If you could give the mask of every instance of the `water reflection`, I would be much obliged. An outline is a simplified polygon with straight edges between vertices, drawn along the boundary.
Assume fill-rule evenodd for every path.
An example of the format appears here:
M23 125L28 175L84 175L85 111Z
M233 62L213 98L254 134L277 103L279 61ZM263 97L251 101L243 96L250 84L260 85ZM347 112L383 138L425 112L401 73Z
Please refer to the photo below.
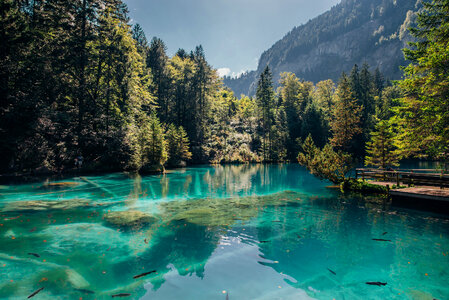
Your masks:
M304 169L291 165L244 165L236 166L202 167L173 172L160 176L146 176L120 174L65 180L77 184L57 185L47 188L41 184L9 186L1 190L0 237L0 299L24 298L43 286L38 298L47 299L95 299L108 299L114 294L131 293L131 299L224 299L228 292L230 299L348 299L408 299L429 297L443 299L449 292L446 282L449 277L449 222L439 216L390 208L380 198L364 199L355 195L342 195L338 192L323 188L326 184L311 176ZM366 281L388 282L385 287L367 286ZM137 279L133 277L153 270L157 271Z

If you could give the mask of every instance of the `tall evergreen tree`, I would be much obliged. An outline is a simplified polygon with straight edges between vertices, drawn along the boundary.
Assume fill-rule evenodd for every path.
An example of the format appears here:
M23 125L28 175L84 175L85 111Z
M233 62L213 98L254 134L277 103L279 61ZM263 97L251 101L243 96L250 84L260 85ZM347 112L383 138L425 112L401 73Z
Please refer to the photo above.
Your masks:
M399 154L396 147L394 143L394 134L388 121L384 120L381 121L379 120L374 131L371 134L371 140L367 144L367 155L365 158L365 165L370 166L374 166L379 167L385 169L388 167L397 166L399 165Z
M362 109L358 103L351 88L349 79L346 74L343 73L338 86L336 94L336 102L333 111L333 118L330 125L333 135L331 142L333 146L346 151L353 151L353 140L356 135L361 133L360 121Z
M161 39L154 37L151 42L147 57L147 65L151 72L154 84L152 91L155 96L157 100L159 116L160 116L162 121L166 122L169 118L169 97L168 93L169 85L169 80L167 72L167 68L168 58L166 54L166 45Z
M177 127L172 124L170 124L167 131L166 135L167 145L168 159L167 164L170 166L180 166L191 158L193 154L189 150L189 140L185 131L182 127Z
M411 34L418 40L410 44L410 48L404 50L405 56L411 62L404 70L405 79L399 83L405 94L402 99L403 105L398 116L404 132L401 136L403 149L410 154L420 154L416 152L424 152L434 157L447 160L449 156L449 78L448 58L449 54L449 0L433 0L429 2L423 2L424 10L418 13L417 20L417 28L410 28Z
M269 160L270 146L270 133L272 124L273 114L273 107L275 99L274 91L271 72L268 65L261 74L258 83L256 97L257 101L260 111L260 115L262 135L262 150L264 162Z
M289 137L286 145L287 149L287 154L289 158L294 158L297 154L299 149L297 144L296 139L300 137L301 131L301 120L298 109L299 110L301 105L299 95L300 97L301 83L297 77L292 73L282 73L281 75L279 93L282 100L282 104L285 110L287 122Z

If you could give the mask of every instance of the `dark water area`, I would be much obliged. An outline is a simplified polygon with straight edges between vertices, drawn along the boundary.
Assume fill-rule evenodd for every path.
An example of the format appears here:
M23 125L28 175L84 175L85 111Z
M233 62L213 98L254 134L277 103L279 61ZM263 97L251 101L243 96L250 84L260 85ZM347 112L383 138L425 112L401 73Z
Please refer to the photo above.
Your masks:
M449 295L449 220L446 216L390 206L377 196L344 195L337 190L328 188L329 183L315 178L299 165L276 165L203 166L172 171L165 175L143 176L118 173L98 176L71 177L60 180L4 185L0 186L0 299L23 299L42 288L33 298L38 299L109 299L114 295L129 294L125 299L238 299L447 299ZM365 282L381 282L387 285L369 285Z

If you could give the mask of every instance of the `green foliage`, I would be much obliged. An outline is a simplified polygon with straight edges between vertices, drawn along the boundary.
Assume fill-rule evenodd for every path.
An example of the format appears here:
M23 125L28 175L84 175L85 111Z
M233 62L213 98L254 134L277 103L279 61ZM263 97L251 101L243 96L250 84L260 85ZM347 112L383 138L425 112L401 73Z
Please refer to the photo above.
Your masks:
M338 86L336 94L335 105L333 108L333 117L330 124L333 135L331 141L333 146L347 151L351 149L352 144L354 137L362 132L360 121L362 108L357 102L356 96L354 92L351 88L351 83L348 77L343 73Z
M258 83L257 91L256 96L257 102L259 109L259 117L261 122L262 140L262 155L265 161L271 160L270 156L271 146L270 134L271 132L274 114L274 105L275 97L273 85L272 76L270 69L267 66L264 71L260 76Z
M388 193L388 189L386 186L374 185L362 180L350 179L349 180L345 180L341 185L342 190L346 191L359 192L365 194L386 194Z
M398 109L397 120L403 131L399 139L404 149L409 148L406 154L411 155L427 154L432 157L447 160L449 151L449 70L448 66L449 56L449 2L445 0L433 0L429 2L423 2L424 10L417 14L417 27L410 29L413 36L418 40L410 44L410 48L404 50L405 56L411 62L404 70L405 80L398 82L404 93L402 100L402 107Z
M379 0L361 1L350 0L340 1L331 9L303 24L295 27L280 40L275 43L260 55L258 69L247 73L238 78L225 78L225 84L232 89L237 95L244 94L250 96L255 94L258 77L266 65L273 71L275 81L280 73L293 70L297 77L314 82L330 79L336 82L343 71L347 72L356 64L362 65L365 61L375 67L379 66L386 79L401 79L402 73L399 67L405 63L401 50L408 38L403 31L412 20L410 16L420 9L422 1L412 0Z
M313 174L320 178L325 179L337 184L344 182L346 174L352 169L351 160L351 156L341 151L335 151L330 144L326 144L322 149L316 147L310 134L302 145L302 152L299 153L298 158L298 162L309 170Z
M166 135L167 145L168 159L167 164L170 166L182 166L186 161L191 160L192 154L189 150L189 140L185 131L182 127L177 127L172 124L170 124L167 131Z
M371 134L371 140L367 144L367 150L366 148L367 155L365 158L365 166L374 166L386 169L387 167L398 166L400 157L399 153L394 141L395 134L394 133L391 126L391 123L385 120L379 120L374 131Z

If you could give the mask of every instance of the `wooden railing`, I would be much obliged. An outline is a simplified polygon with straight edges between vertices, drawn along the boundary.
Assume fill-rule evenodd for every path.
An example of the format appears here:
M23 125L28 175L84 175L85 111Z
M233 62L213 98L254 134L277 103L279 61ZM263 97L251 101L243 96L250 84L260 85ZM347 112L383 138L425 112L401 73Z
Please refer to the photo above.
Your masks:
M364 180L372 180L386 182L392 182L396 184L396 186L405 185L409 186L414 185L430 186L449 187L449 176L448 172L444 170L428 169L393 169L386 170L382 169L362 168L358 168L356 171L356 179L360 178Z

